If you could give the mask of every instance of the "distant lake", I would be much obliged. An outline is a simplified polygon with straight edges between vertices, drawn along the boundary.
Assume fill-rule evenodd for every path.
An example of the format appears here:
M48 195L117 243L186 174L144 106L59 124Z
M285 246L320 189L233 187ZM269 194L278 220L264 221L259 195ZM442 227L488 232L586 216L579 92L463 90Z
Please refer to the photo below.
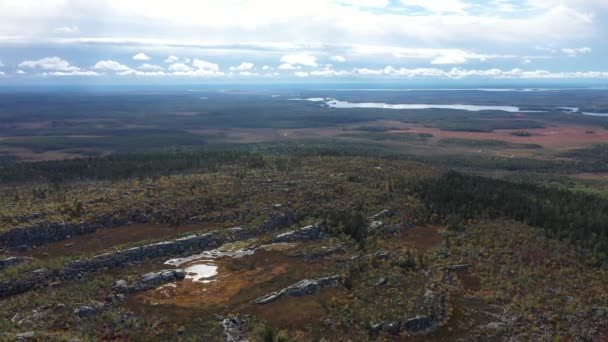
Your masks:
M521 112L520 108L515 106L493 106L471 105L456 104L450 105L426 104L398 104L376 103L355 103L333 99L317 98L309 98L307 99L292 99L295 100L302 100L314 102L322 102L328 106L334 108L339 108L343 109L352 108L367 108L390 109L398 110L409 109L415 110L420 109L449 109L469 111L492 111Z
M581 114L592 116L599 116L608 117L608 113L598 113L588 112L584 112Z

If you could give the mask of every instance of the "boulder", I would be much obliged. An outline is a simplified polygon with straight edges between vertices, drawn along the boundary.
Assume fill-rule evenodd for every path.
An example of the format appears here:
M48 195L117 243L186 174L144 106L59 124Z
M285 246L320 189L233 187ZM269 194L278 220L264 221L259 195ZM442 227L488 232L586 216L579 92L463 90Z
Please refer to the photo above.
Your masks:
M459 271L466 270L472 267L472 265L470 264L460 264L456 265L450 265L445 267L445 270L450 271Z
M292 231L277 235L272 242L275 243L287 243L305 241L317 240L325 238L327 234L326 228L321 226L318 224L303 227Z
M18 265L24 263L28 259L21 257L9 257L2 260L0 260L0 270L1 270L8 267Z
M275 301L285 296L291 296L298 297L312 294L323 288L330 287L338 287L341 279L340 275L316 279L305 279L293 285L278 291L270 293L253 301L256 304L267 304Z
M84 318L93 316L97 311L93 306L88 305L84 305L74 310L74 314L81 318Z
M36 334L34 331L30 331L30 332L21 333L16 335L15 337L17 341L28 341L33 340L36 338Z
M392 217L394 215L394 211L389 209L385 209L369 217L370 220L375 221L379 221L380 219Z
M437 322L432 318L428 316L416 316L405 321L403 325L403 330L409 333L415 334L424 333L429 331L433 329L437 326Z
M221 318L221 324L223 332L224 341L229 342L246 342L250 341L246 338L244 325L246 321L238 317L231 318Z

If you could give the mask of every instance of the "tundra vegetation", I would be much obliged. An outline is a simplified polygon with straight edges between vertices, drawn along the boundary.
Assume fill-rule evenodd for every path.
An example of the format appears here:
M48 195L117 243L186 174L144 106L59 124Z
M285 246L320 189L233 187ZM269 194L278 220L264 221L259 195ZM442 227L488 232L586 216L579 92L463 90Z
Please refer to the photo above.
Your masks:
M0 146L6 153L0 165L0 340L100 340L263 341L468 340L600 341L608 338L608 299L605 282L608 277L608 190L605 146L599 142L606 119L550 111L560 106L572 107L583 102L595 110L608 105L603 97L576 91L547 107L544 96L468 94L479 103L495 104L499 95L528 110L546 110L550 113L525 113L525 118L499 112L471 113L435 111L339 110L300 101L282 101L255 95L210 94L204 105L190 94L161 95L49 96L39 108L26 94L13 96L10 109L3 108ZM579 127L587 140L564 149L549 137L530 141L552 129ZM66 105L94 108L86 113L59 110ZM326 94L353 101L356 93ZM463 125L470 125L466 136L445 136L446 132L461 134ZM410 95L421 104L433 94ZM504 129L508 131L496 138L483 135ZM377 101L389 101L385 96L399 95L375 94ZM449 93L441 100L451 103L456 95ZM311 130L329 134L322 137L309 135ZM144 116L149 127L140 127Z

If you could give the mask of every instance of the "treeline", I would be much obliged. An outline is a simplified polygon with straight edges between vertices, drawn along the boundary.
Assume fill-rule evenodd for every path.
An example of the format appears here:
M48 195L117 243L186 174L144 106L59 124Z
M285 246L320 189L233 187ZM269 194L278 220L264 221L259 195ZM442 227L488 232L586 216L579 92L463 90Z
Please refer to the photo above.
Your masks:
M570 241L580 247L593 252L596 262L608 267L608 200L594 195L532 184L512 182L462 174L454 172L449 172L440 178L419 184L418 191L428 207L428 213L442 216L450 224L454 225L472 219L492 219L507 218L523 222L531 226L543 228L548 237Z
M191 170L214 171L219 165L234 162L238 162L247 167L256 167L264 163L262 155L255 153L244 151L216 150L170 150L131 154L117 154L104 157L25 163L0 164L0 183L46 182L57 183L68 181L85 179L98 180L111 180L164 175Z

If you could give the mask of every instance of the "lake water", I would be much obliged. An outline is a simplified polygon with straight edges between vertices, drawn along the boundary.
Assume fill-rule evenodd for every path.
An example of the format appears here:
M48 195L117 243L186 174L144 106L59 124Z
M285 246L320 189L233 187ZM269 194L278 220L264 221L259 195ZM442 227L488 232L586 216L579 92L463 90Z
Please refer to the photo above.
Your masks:
M596 113L588 112L584 112L581 114L592 116L597 116L608 117L608 113Z
M322 103L332 108L349 109L357 108L376 109L386 109L401 110L408 109L412 110L431 109L444 109L461 110L474 112L481 111L501 111L513 113L541 113L547 111L534 111L522 110L516 106L502 106L480 105L452 104L390 104L377 102L356 103L329 98L322 98L303 98L289 99L293 101L306 101ZM555 107L559 110L568 113L577 113L580 109L576 107ZM586 115L608 116L608 113L582 113Z
M294 100L302 100L314 102L322 102L329 107L345 109L352 108L365 108L390 109L397 110L410 109L414 110L421 109L449 109L471 111L486 111L490 110L512 112L521 112L520 108L515 106L493 106L471 105L454 104L452 105L424 104L398 104L376 103L355 103L333 99L317 98L308 98L306 99L291 99Z

